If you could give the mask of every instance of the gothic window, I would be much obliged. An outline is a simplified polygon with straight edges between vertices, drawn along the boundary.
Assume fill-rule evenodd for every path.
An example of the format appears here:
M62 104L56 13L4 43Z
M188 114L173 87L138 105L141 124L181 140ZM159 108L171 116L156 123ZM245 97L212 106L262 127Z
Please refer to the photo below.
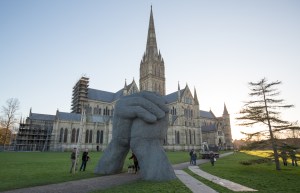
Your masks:
M89 135L89 130L86 130L85 139L85 143L88 143Z
M190 129L189 132L189 144L192 144L192 137Z
M196 144L196 136L195 131L193 131L194 141L193 145L194 144Z
M103 130L101 130L100 135L100 144L103 144Z
M100 116L102 112L100 111L103 109L99 108L99 114Z
M180 134L178 130L177 133L177 144L180 144Z
M74 127L72 130L71 139L71 143L74 143L75 141L76 131Z
M68 135L68 130L69 129L65 128L64 135L64 143L67 143Z
M97 133L96 142L97 144L100 143L100 131L98 129Z
M76 144L78 142L79 134L79 129L77 129L76 136Z
M63 136L63 128L60 129L59 142L62 142Z
M188 144L188 135L186 129L185 131L185 135L186 139L185 144Z
M164 145L168 145L168 140L167 133L164 139Z
M92 130L90 130L89 135L89 143L92 143L92 139L93 135L92 134Z

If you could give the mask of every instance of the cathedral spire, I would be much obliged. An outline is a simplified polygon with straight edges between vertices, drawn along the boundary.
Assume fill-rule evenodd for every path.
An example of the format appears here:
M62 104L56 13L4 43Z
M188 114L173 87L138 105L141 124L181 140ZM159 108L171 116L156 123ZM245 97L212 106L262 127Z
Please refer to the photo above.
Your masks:
M194 86L194 99L195 105L199 105L198 98L197 97L196 88Z
M158 53L157 48L156 37L154 23L152 8L152 4L151 6L151 9L150 16L148 32L147 40L146 51L146 55L151 57L156 56L157 56Z
M224 104L224 108L223 115L229 115L228 111L227 110L225 102Z

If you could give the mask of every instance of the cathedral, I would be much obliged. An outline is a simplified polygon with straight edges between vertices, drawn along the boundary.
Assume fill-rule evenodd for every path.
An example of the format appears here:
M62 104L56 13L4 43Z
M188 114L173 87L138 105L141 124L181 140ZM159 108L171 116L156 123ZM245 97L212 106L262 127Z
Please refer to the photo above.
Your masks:
M165 98L169 107L169 120L168 131L163 142L163 147L167 150L176 151L180 150L201 149L203 143L207 143L210 148L215 150L220 149L233 149L230 121L230 116L224 103L223 116L216 117L212 111L206 111L200 110L200 105L197 96L196 88L192 92L187 84L183 89L178 82L178 89L169 94L166 94L166 89L165 66L163 58L157 46L153 14L151 6L146 48L140 63L140 69L139 87L134 79L129 84L125 81L123 88L116 92L105 91L89 87L89 78L85 76L81 77L75 84L73 88L71 112L63 112L57 111L54 115L34 113L30 109L29 116L24 120L20 121L20 126L16 141L16 146L17 150L58 151L70 150L79 144L81 149L100 150L104 150L112 138L112 119L114 112L114 107L116 103L121 97L142 91L148 91L157 92Z

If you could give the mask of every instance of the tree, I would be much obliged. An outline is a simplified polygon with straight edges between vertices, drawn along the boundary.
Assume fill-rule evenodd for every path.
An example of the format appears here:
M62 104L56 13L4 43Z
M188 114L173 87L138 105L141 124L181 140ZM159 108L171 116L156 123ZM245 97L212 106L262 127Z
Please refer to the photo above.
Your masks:
M257 124L262 125L261 130L250 133L244 133L250 138L257 136L262 136L265 138L270 139L274 155L275 162L277 170L280 170L279 157L278 152L278 148L276 142L276 134L281 133L279 132L295 129L300 130L296 122L293 123L288 121L282 120L280 117L281 112L278 110L282 109L286 109L294 107L293 105L288 105L284 104L284 100L275 98L281 93L274 87L281 84L281 81L277 81L268 83L267 79L264 78L257 82L249 82L250 91L249 96L254 98L254 100L247 101L240 111L241 116L236 118L238 120L242 120L242 123L238 124L241 126L252 126Z
M16 123L18 122L16 118L16 114L19 109L19 104L20 106L19 100L15 98L11 98L6 101L6 106L2 106L1 113L2 114L0 122L1 126L4 130L2 137L1 136L2 140L1 143L6 144L9 142L9 138L11 130Z

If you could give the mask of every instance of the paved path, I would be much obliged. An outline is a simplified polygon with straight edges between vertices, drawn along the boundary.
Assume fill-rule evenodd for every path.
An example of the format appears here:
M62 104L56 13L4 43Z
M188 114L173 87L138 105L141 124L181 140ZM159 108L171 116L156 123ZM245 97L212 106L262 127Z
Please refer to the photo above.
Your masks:
M194 173L202 177L219 185L229 189L233 191L239 192L250 191L256 191L258 190L252 189L247 187L233 182L225 179L223 179L205 172L202 170L197 166L189 166L188 168Z
M120 173L122 174L111 175L92 178L74 181L65 182L63 183L46 185L27 188L19 189L3 192L4 193L87 193L92 191L104 189L115 186L137 181L141 177L138 175L131 174L125 173Z
M193 193L217 193L216 191L198 180L194 178L182 170L175 170L175 173L179 180L183 182Z
M140 175L136 174L120 173L122 174L111 175L92 178L55 184L19 189L3 192L4 193L54 193L52 192L59 193L87 193L92 191L104 189L115 186L133 182L141 179ZM177 176L191 191L195 193L199 192L206 193L215 193L215 191L201 182L192 177L183 171L182 170L190 166L189 161L184 163L178 164L173 165L173 167ZM197 164L205 163L210 161L209 160L199 159L201 160L197 160ZM221 154L220 157L222 157L232 154L230 153Z

